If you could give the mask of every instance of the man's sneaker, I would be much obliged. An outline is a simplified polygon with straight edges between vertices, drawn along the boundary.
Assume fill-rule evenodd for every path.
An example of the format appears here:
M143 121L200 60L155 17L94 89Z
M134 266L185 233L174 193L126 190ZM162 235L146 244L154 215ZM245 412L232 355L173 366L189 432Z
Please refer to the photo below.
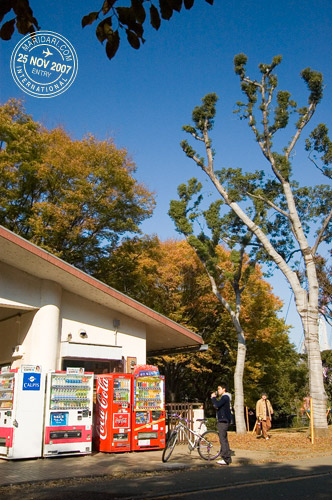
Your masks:
M215 462L219 465L229 465L229 463L222 459Z
M267 437L264 439L268 440L271 438Z

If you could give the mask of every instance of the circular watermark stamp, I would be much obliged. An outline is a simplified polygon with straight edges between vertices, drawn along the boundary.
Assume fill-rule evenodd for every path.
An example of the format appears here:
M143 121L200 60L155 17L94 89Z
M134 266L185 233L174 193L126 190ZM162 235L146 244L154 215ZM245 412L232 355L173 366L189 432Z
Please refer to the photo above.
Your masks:
M54 32L48 31L40 31L25 36L15 47L11 56L10 67L13 78L16 84L26 93L34 97L41 98L50 98L58 96L67 90L72 84L76 77L78 69L78 60L76 52L74 48L66 38Z

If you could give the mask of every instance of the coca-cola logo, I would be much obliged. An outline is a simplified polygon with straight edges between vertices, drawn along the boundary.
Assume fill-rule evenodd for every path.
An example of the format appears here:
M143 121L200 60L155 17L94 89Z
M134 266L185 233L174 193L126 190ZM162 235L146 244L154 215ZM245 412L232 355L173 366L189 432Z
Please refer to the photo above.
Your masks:
M105 440L107 437L107 429L108 407L108 388L109 382L108 378L104 377L100 377L98 379L97 396L96 394L97 402L97 414L98 424L96 427L97 433L101 440Z
M127 418L125 417L115 417L115 424L117 425L126 424L127 422Z
M130 419L130 415L127 413L115 413L117 414L113 414L113 427L116 428L128 428L130 425L129 421Z

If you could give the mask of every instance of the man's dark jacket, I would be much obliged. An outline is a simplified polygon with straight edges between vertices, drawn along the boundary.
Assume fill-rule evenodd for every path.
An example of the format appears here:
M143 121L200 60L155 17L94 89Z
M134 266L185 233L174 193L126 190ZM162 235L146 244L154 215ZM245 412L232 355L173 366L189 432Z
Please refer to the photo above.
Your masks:
M230 400L228 395L225 394L224 393L220 399L218 399L215 397L211 398L212 403L213 405L217 410L217 418L219 422L224 422L231 423L232 419L232 416L230 408Z

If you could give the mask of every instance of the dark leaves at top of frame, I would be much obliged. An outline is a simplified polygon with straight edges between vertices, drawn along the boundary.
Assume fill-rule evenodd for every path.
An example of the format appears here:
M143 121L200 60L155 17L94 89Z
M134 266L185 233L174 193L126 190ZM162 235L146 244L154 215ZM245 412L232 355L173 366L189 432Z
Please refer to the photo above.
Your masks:
M150 10L150 22L153 28L157 30L158 30L161 24L161 21L159 13L157 8L153 5L151 5Z
M114 57L119 47L120 41L119 33L117 29L116 31L113 32L107 37L108 41L107 41L105 50L108 58L111 59Z
M92 12L82 18L81 24L83 29L86 25L90 25L91 24L98 18L99 12Z
M2 28L1 26L0 35L1 39L6 40L10 40L14 31L15 25L15 19L16 18L12 19L3 24Z

